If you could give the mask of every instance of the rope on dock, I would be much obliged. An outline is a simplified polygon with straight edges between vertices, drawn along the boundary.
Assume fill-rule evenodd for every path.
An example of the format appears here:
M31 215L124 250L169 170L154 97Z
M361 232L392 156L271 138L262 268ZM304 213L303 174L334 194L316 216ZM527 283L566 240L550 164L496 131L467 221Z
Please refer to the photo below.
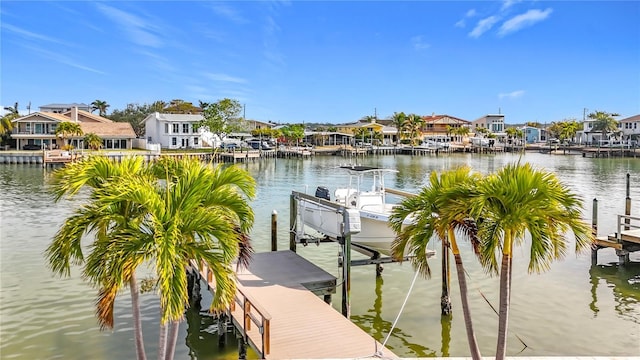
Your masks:
M405 298L403 303L394 321L390 330L381 346L384 348L390 337L406 305L410 295L414 287L417 278L420 272L416 271L410 287ZM379 358L384 358L383 350L376 350L373 356Z

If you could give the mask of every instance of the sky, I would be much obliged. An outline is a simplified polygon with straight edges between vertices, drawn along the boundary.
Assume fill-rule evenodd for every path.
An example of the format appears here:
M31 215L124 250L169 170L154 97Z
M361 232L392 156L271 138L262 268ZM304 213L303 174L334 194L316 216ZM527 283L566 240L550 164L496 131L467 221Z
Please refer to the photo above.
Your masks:
M421 115L444 114L471 121L488 114L504 113L506 123L545 122L579 119L596 110L621 114L619 119L640 114L640 1L242 1L224 2L202 1L1 1L0 6L0 103L6 107L18 102L20 112L26 114L29 102L32 113L45 104L104 101L110 105L108 112L128 106L176 99L212 102L229 97L243 104L245 118L280 123L350 123L369 115L385 119L397 111Z

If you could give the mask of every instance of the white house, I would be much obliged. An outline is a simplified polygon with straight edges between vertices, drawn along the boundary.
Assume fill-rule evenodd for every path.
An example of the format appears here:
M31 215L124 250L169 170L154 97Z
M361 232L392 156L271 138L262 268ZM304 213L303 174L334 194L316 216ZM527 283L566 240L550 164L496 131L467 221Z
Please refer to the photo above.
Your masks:
M471 126L470 130L475 133L477 128L485 128L489 130L489 132L497 135L502 136L506 135L504 131L505 131L504 114L489 114L482 117L471 122Z
M144 119L146 139L148 143L160 144L161 148L177 149L182 148L199 148L203 147L203 137L199 130L194 130L194 125L203 119L203 116L198 114L171 114L155 112L149 115Z
M640 114L637 115L633 116L623 119L619 121L619 127L622 132L624 140L633 140L640 141Z

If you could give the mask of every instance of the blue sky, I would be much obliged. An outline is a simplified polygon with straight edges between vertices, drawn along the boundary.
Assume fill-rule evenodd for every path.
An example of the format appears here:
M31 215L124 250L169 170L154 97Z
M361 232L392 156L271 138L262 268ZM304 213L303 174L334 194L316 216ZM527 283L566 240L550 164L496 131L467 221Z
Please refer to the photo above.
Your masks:
M640 114L640 1L406 1L295 1L281 2L253 1L218 2L200 1L63 1L2 1L0 5L1 55L1 104L9 107L17 101L23 114L29 101L32 112L49 103L108 101L111 110L124 108L128 103L150 103L157 100L215 101L229 96L245 105L247 118L286 123L316 122L345 123L376 113L381 119L401 111L423 115L447 114L471 121L489 113L503 113L508 124L529 121L549 122L572 118L582 120L584 109L617 112L622 118Z

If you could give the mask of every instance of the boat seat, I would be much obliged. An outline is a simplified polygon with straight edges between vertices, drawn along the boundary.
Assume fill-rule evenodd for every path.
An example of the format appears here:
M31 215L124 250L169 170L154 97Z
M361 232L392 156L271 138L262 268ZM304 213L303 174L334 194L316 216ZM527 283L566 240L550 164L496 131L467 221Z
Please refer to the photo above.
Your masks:
M353 189L342 188L340 189L336 189L334 193L334 197L336 202L347 205L347 198L349 198L356 191Z
M369 206L381 207L383 204L383 197L381 193L375 192L363 192L359 194L359 199L358 207L363 208Z

